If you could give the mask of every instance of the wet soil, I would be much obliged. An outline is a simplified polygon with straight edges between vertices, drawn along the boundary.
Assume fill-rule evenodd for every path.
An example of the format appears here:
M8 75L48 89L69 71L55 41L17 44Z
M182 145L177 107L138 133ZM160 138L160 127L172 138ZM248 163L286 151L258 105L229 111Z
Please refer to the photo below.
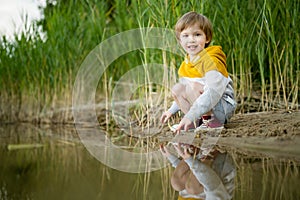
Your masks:
M285 111L278 111L276 112L262 112L247 114L236 114L232 119L230 123L226 124L220 135L221 136L218 142L219 145L231 150L238 151L249 156L260 154L267 156L288 159L296 159L300 161L300 111L289 112Z
M283 111L279 112L263 112L248 114L237 114L232 118L230 123L226 124L223 132L222 133L223 136L232 136L239 137L250 136L273 137L284 139L290 138L296 135L300 135L300 112L292 112Z
M269 156L283 157L286 158L292 157L300 160L300 111L289 111L281 110L283 111L263 112L255 112L247 114L235 114L230 121L221 131L214 135L214 132L206 133L202 131L197 132L196 137L193 142L196 146L201 146L202 136L206 134L218 137L217 145L221 147L234 151L240 151L240 153L250 156L257 153ZM119 126L109 123L111 140L116 141L115 144L124 146L125 145L132 142L132 140L127 138L135 138L148 140L150 137L153 145L157 147L162 142L167 142L173 139L174 135L170 130L168 125L162 126L158 122L149 128L145 128L141 131L140 125L135 126L137 130L132 129L128 132L121 130ZM99 124L96 125L87 123L84 127L88 128L96 126L107 127L106 120L106 115L107 111L102 109L98 112L99 116ZM158 111L155 117L159 119L160 114ZM177 121L171 121L169 125L173 124ZM68 124L73 124L71 119Z
M238 152L241 154L251 157L251 156L255 157L259 155L269 157L275 157L285 159L295 159L300 161L300 111L277 111L275 112L260 112L245 114L238 114L234 115L229 123L225 125L223 129L218 131L214 130L206 131L197 131L196 137L193 141L193 145L200 147L202 144L205 136L218 137L216 146L221 149L225 150ZM168 132L159 135L160 141L168 141L173 137L170 137L170 132Z

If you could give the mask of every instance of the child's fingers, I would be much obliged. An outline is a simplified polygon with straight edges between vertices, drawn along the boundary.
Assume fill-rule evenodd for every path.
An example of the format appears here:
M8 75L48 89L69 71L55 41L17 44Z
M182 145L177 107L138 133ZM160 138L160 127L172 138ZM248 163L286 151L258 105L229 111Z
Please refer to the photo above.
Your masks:
M162 122L165 123L168 121L169 117L165 117L164 121Z
M169 156L170 154L167 148L162 144L160 146L160 150L163 155L165 156Z
M161 146L160 149L161 153L165 153L163 148Z
M186 131L188 131L188 126L186 124L184 127L185 132Z
M184 150L184 154L186 155L190 153L188 153L188 149L185 145Z
M168 148L164 146L163 148L165 153L168 154L169 154Z
M173 144L174 147L177 152L178 153L179 153L178 144Z
M171 116L172 114L167 111L164 113L163 114L160 119L160 120L162 123L166 123Z
M164 123L165 123L166 119L165 120L166 116L163 114L160 119L161 122Z
M167 122L169 118L168 114L165 114L164 117L164 123L166 123Z
M165 149L163 145L160 145L160 150L162 154L163 154L167 153L165 151Z
M183 125L180 123L175 131L176 134L180 134L180 130L181 130Z
M175 146L174 144L174 147L179 155L182 156L183 154L183 152L180 146L180 144L176 144Z

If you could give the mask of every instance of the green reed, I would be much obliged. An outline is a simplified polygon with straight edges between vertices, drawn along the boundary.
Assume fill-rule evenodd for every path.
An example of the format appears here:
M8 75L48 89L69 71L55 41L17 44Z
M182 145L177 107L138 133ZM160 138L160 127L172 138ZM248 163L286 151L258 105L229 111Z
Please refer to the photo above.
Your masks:
M263 111L275 109L299 109L299 103L299 30L297 23L299 19L298 11L300 2L296 1L284 0L277 2L273 2L265 0L243 2L226 0L222 1L191 1L187 2L174 0L155 1L91 1L76 0L72 1L60 1L54 6L49 3L44 11L45 19L40 21L33 27L28 27L21 36L16 36L14 42L7 41L5 37L1 38L0 67L0 89L1 103L0 117L5 121L38 121L42 120L60 122L71 120L71 109L65 109L63 113L56 114L55 110L71 107L72 95L72 90L76 74L86 55L103 40L123 31L143 27L160 27L173 29L178 18L184 13L193 10L203 13L212 21L214 28L214 37L213 44L222 46L227 56L228 69L234 81L237 98L240 104L237 112L249 112L249 104L254 101L258 102L259 106L256 110ZM98 99L109 98L109 94L103 91L109 83L113 84L127 71L138 65L150 63L162 63L166 67L163 84L170 86L176 81L176 70L183 58L163 51L154 54L149 50L131 52L128 56L121 57L108 68L106 74L106 80L100 79ZM39 25L47 35L40 37L38 31ZM164 101L168 98L169 91L163 94ZM33 35L29 30L34 29Z

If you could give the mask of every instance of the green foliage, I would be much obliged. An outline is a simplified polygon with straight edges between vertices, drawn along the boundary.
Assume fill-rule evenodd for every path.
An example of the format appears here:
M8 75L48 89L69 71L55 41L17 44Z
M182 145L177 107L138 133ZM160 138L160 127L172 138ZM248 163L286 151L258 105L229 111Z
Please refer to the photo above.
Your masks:
M45 18L30 27L20 36L16 36L14 42L10 42L4 37L0 39L0 77L0 109L0 118L10 120L23 119L29 116L36 116L46 111L59 107L71 106L72 89L77 70L87 54L103 40L123 31L141 27L158 27L173 28L178 18L186 12L193 10L204 14L212 21L214 28L214 35L213 44L218 44L222 46L227 56L228 69L234 79L237 98L240 100L240 112L247 112L247 103L258 96L260 103L260 110L269 110L275 108L298 109L299 101L299 79L300 75L299 64L299 25L299 1L283 0L278 2L265 0L254 1L220 0L215 1L201 0L184 1L174 0L133 1L129 0L100 1L92 0L68 0L58 1L55 6L48 0L47 7L43 10ZM182 59L170 54L154 50L144 50L131 53L127 56L119 59L110 66L107 72L109 78L116 81L120 76L133 67L145 63L162 63L170 65L174 62L178 66ZM38 27L42 27L46 36L39 36ZM34 29L34 33L29 32L30 28Z

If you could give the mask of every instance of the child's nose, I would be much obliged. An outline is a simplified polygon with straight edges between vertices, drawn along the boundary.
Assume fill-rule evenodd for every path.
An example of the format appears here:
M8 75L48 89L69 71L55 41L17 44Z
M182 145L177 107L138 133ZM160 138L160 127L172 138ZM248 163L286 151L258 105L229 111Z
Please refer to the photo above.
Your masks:
M190 36L190 41L195 41L196 37L193 35Z

